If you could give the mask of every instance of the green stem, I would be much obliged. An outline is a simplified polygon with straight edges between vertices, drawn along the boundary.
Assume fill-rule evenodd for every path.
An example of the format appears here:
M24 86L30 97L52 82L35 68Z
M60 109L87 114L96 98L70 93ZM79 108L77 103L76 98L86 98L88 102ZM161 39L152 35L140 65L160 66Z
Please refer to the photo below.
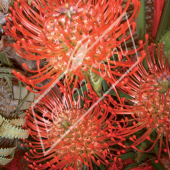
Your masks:
M139 40L143 40L144 43L146 41L145 36L146 32L146 28L145 13L145 0L140 0L141 6L139 14L136 21L137 25L137 29L138 37ZM147 69L148 71L148 67L146 59L144 59L143 62L143 64L146 70ZM146 44L145 49L146 51L146 47L147 49L148 44Z
M140 0L141 6L139 14L136 20L137 25L138 39L141 40L145 41L146 26L145 17L145 1L144 0Z
M138 164L140 163L140 160L143 153L142 152L138 152L135 159ZM139 148L139 150L144 151L146 149L147 145L145 142L142 142Z

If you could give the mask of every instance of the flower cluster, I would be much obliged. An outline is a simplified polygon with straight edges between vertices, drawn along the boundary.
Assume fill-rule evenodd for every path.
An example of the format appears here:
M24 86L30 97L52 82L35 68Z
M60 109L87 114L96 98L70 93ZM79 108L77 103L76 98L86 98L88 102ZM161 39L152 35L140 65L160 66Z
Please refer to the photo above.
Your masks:
M121 75L116 69L120 67L128 68L135 62L126 56L134 54L144 46L141 40L139 48L132 50L121 49L120 45L130 39L136 28L135 20L138 14L140 5L139 0L129 0L124 4L122 0L86 1L75 0L67 1L59 1L31 0L31 6L24 0L19 0L14 3L14 9L10 7L12 13L8 16L12 19L12 23L7 17L7 23L4 29L6 30L6 34L12 36L16 41L13 46L19 55L29 60L35 60L37 64L37 70L29 70L24 62L23 67L35 75L28 77L22 76L19 72L13 71L14 75L20 80L26 83L36 89L43 92L46 89L57 79L64 73L68 78L70 85L73 81L73 76L75 75L84 79L84 72L91 70L100 76L107 72L111 73L109 75L105 75L105 79L110 82L114 78L111 74ZM128 8L133 8L132 14L126 18L127 16L126 12ZM44 59L47 63L42 67L40 67L40 60ZM47 79L51 80L45 85L41 86L39 85ZM112 58L114 54L118 55L117 59L113 60ZM96 64L95 68L91 67L94 63ZM126 60L126 62L122 64L122 60ZM127 54L124 56L121 54ZM32 90L28 87L30 91Z
M35 170L52 169L50 170L79 170L84 169L93 170L95 166L112 170L127 168L132 167L136 169L145 169L152 170L151 163L159 167L169 168L170 152L170 74L169 56L165 56L164 51L168 54L169 31L162 37L162 32L167 31L169 25L162 21L168 10L163 11L164 7L170 7L170 2L163 0L146 1L134 0L33 0L29 1L23 0L18 0L8 9L12 12L6 18L5 35L13 37L12 42L3 45L11 48L26 62L22 65L28 72L23 75L20 70L11 71L20 81L26 83L29 91L40 94L26 112L26 117L18 119L11 117L0 116L0 137L9 139L24 138L21 147L27 148L23 158L28 162L23 165ZM1 78L0 83L0 112L10 113L15 109L11 104L9 89ZM5 165L13 159L16 146L7 149L5 144L0 149L0 164ZM19 97L17 112L28 95L24 98ZM15 158L16 164L7 164L14 168L23 164ZM149 43L159 41L158 37L163 42L157 45ZM28 68L30 62L34 64L35 68ZM148 42L148 36L145 32L149 33L150 37ZM164 26L164 30L160 30ZM164 49L162 43L165 45Z
M109 106L107 102L101 102L92 109L88 110L91 100L85 97L81 99L86 103L83 107L79 107L79 103L75 104L72 100L71 96L68 92L66 93L70 89L65 89L63 94L64 98L59 97L60 95L55 87L46 95L31 109L27 111L27 115L26 119L27 125L31 139L29 140L24 140L27 144L22 145L30 148L29 152L26 152L25 159L30 163L29 167L33 169L48 169L46 168L55 169L68 169L70 170L81 169L83 165L87 165L87 169L93 169L93 163L99 166L102 164L107 166L111 163L107 160L109 159L113 161L117 160L117 156L126 151L122 147L117 148L113 146L126 140L119 135L119 125L116 121L116 116L113 112L108 112L107 109ZM118 126L113 126L115 122ZM93 94L88 96L93 97Z
M159 149L158 160L160 160L161 154L162 151L166 152L170 157L169 147L170 131L170 123L169 125L170 117L170 107L169 109L170 101L170 75L169 64L162 50L162 45L159 45L155 51L155 45L150 45L147 50L148 51L147 56L147 60L148 72L142 63L138 65L138 71L134 74L132 76L128 76L128 79L126 85L120 89L128 94L132 98L130 99L124 100L124 102L119 109L115 109L115 113L122 115L129 115L133 117L128 120L129 124L123 129L121 133L122 137L126 137L133 143L129 146L119 144L125 148L131 147L137 151L146 152L150 151L159 141L159 145L160 145ZM151 145L144 147L139 148L139 145L146 140L152 143ZM141 131L145 130L142 135L138 137L134 133Z

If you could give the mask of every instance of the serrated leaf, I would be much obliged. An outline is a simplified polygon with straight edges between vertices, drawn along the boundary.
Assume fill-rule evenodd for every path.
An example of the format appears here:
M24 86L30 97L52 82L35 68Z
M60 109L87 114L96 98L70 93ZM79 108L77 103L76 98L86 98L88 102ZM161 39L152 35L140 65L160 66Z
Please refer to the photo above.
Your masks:
M16 148L17 147L12 147L8 148L0 148L0 156L2 157L6 156L11 155Z
M0 60L2 64L10 67L13 66L12 62L10 60L5 54L6 53L0 53Z

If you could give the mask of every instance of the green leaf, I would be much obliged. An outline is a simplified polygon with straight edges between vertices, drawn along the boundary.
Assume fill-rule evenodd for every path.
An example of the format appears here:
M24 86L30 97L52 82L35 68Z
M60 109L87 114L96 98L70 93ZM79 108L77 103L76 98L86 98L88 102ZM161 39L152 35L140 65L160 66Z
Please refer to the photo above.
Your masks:
M129 95L122 92L118 90L117 91L120 97L125 97L127 99L132 99ZM108 94L115 96L117 96L114 90L111 90Z
M84 102L81 98L80 103L81 107L85 106L84 105Z
M93 89L100 98L102 95L102 84L103 78L94 72L93 72L90 70L89 69L88 75L90 82L90 83L93 88Z
M105 93L108 89L109 88L106 80L103 80L102 82L102 86Z
M87 170L87 166L85 165L83 165L82 170Z
M145 20L145 1L144 0L140 0L141 6L139 14L136 21L137 25L137 29L138 35L139 40L141 40L145 41L146 25Z
M156 143L154 147L154 150L157 156L158 156L159 152L158 143Z
M124 168L124 170L129 170L133 168L138 167L138 164L137 163L133 163L129 165Z
M150 165L154 168L156 169L154 170L165 170L163 166L159 163L155 163L156 158L154 156L147 154L145 155L149 158L152 163L147 163Z
M142 153L142 155L140 159L140 162L144 162L144 160L148 159L148 158L146 153Z
M70 88L73 89L74 85L72 84L70 84Z
M156 130L155 127L152 131L152 133L150 135L151 140L156 140L157 136Z
M93 170L100 170L100 168L92 161L93 166Z
M80 95L83 96L84 94L83 93L88 90L87 88L87 84L86 84L81 87L80 88L74 95L74 99L78 99L76 98Z
M132 158L133 159L135 155L135 153L133 152L129 152L121 155L121 160L125 160L129 158Z
M105 170L105 166L101 163L100 170Z
M145 19L146 21L145 12L145 0L140 0L141 6L139 14L136 21L137 25L137 29L138 37L139 40L143 40L144 43L145 41L146 27L146 23ZM147 71L148 71L148 67L147 63L146 58L144 58L143 63L144 66ZM146 49L146 46L145 47Z
M150 165L156 170L165 170L165 169L160 163L156 163L152 161L154 163L150 164L152 163L147 163Z

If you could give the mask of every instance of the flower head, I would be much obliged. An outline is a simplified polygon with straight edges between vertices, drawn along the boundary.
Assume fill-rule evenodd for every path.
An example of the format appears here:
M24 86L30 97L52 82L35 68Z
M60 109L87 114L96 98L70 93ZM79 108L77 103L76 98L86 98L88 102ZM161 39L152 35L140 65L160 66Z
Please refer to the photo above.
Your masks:
M167 152L170 158L169 138L170 139L170 93L170 75L169 64L162 50L162 45L159 45L156 50L153 44L147 48L148 54L146 58L148 67L148 72L145 68L143 64L138 64L138 71L134 74L132 76L128 76L126 85L119 89L131 97L131 99L123 100L123 103L119 109L114 109L117 114L122 114L133 116L126 121L128 125L123 129L122 133L120 133L123 137L127 137L132 143L130 146L120 145L126 148L131 147L139 151L146 152L150 151L155 145L155 144L159 142L159 151L158 160L160 160L161 153L162 151ZM152 143L148 146L144 144L139 145L146 140ZM143 133L138 137L134 134L137 132Z
M68 93L68 89L63 93L64 99L61 98L56 88L54 88L35 105L34 110L27 111L27 127L32 138L33 139L28 140L24 140L30 145L25 145L30 148L30 152L27 152L25 157L30 164L29 166L34 169L66 169L70 170L82 168L83 164L87 166L87 169L93 169L92 162L100 166L101 163L105 165L109 165L109 159L116 160L116 157L125 150L121 148L114 148L113 146L117 144L118 142L122 142L124 139L118 136L117 127L112 126L116 121L116 117L114 113L107 112L107 107L109 107L107 103L101 102L95 105L95 107L89 108L92 103L90 99L80 97L84 104L84 106L80 107L78 102L75 106L70 94ZM89 94L90 98L94 96Z
M29 60L36 60L37 66L37 70L29 70L25 64L22 65L34 75L30 77L26 77L13 71L16 77L38 90L43 90L50 86L51 82L43 87L38 86L40 83L47 79L54 81L64 72L69 78L71 83L74 75L81 77L84 77L84 73L92 67L92 71L98 74L110 71L120 76L120 74L115 72L115 69L119 67L129 67L134 63L125 56L133 54L144 46L141 41L139 49L131 50L122 52L120 45L130 39L136 28L135 20L138 14L140 5L139 0L128 0L125 4L123 0L85 1L78 0L62 1L58 1L32 0L30 7L25 0L19 0L14 2L14 8L10 7L12 14L8 15L12 18L12 22L7 18L7 23L4 28L7 34L15 38L16 42L13 45L18 54ZM128 8L133 8L133 13L126 19L126 12ZM40 60L45 59L47 63L44 67L40 68ZM114 53L118 53L120 54L117 60L111 61ZM126 58L128 62L121 64L121 61L125 59ZM105 78L109 80L108 74ZM124 57L121 53L126 54ZM129 33L129 29L131 29L131 33ZM118 46L118 50L114 49ZM91 66L95 63L95 67Z

